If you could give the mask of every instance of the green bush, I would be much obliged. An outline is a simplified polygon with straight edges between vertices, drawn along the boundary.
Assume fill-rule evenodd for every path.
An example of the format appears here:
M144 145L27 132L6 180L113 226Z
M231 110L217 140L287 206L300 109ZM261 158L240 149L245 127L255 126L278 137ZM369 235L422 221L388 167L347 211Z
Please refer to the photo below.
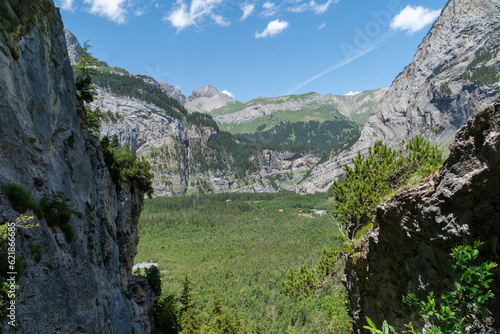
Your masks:
M152 289L157 296L161 295L161 275L159 270L157 266L152 266L150 267L145 269L145 276L149 283Z
M69 243L71 243L72 242L74 238L74 234L73 227L70 223L66 223L62 228L63 232L65 236L65 240Z
M442 152L437 147L418 135L404 146L404 141L401 145L402 149L398 151L390 148L378 141L370 148L366 157L359 153L352 161L353 166L344 165L345 177L342 181L335 181L333 185L336 202L335 212L349 223L349 232L369 221L373 216L376 206L390 193L408 184L410 180L422 178L438 170L443 160Z
M39 205L39 207L49 227L53 227L58 226L62 227L69 223L70 216L73 212L69 208L64 198L64 196L61 192L57 192L51 197L45 194Z
M440 87L441 92L444 94L451 95L452 93L451 88L450 88L448 83L442 83Z
M138 189L144 192L150 197L153 195L154 190L152 186L152 181L153 175L150 171L150 164L143 158L138 158L136 152L130 150L128 144L124 145L123 149L119 150L119 144L117 140L110 141L110 139L106 136L101 139L101 146L105 162L111 177L118 191L121 191L121 184L124 179L128 179L137 185Z
M29 209L34 207L34 202L32 197L30 191L26 190L23 186L11 183L2 185L2 191L7 198L11 203L14 209L20 213L25 213Z

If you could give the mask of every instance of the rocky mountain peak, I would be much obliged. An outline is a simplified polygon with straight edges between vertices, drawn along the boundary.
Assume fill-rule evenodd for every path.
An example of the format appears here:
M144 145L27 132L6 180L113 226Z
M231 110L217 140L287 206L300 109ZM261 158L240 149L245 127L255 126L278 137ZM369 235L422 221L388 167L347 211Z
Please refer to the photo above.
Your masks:
M207 85L193 90L191 95L187 98L190 100L201 97L210 98L217 95L219 92L217 88L215 86L211 85Z
M159 84L160 88L169 96L177 100L180 104L184 105L186 102L186 96L179 90L167 82L161 81Z
M187 99L185 106L188 110L192 111L203 112L209 112L215 109L220 108L231 102L236 101L226 93L219 92L215 86L211 85L207 85L193 90L191 95Z

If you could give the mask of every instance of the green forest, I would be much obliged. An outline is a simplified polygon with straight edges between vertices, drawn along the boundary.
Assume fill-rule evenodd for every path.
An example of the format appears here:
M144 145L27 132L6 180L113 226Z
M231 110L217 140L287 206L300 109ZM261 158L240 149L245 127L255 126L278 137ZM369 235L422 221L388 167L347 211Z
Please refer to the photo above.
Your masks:
M308 147L310 151L316 151L322 154L327 153L354 139L358 138L361 132L360 126L346 118L342 118L334 121L332 120L323 121L293 122L285 121L280 123L269 130L259 131L250 134L246 133L237 134L238 137L266 144L273 144L288 147Z
M155 198L147 201L139 223L140 240L136 262L158 262L162 280L162 296L181 308L186 274L191 284L197 322L208 332L218 333L217 328L210 324L214 322L213 309L215 302L222 303L228 314L240 324L239 330L227 332L272 333L348 333L349 321L340 283L341 271L324 290L310 298L295 297L284 293L282 285L290 268L296 269L303 264L313 265L320 256L322 247L342 248L343 241L339 239L337 225L332 223L329 214L318 216L310 209L323 209L329 212L333 209L331 193L302 196L292 193L283 192L276 194L219 194L215 195L165 198Z

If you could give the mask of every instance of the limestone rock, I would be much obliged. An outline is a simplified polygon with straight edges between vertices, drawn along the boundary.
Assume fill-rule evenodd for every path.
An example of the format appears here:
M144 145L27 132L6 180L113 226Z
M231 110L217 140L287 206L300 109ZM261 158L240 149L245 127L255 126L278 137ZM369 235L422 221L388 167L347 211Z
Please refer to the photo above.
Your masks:
M370 145L379 140L392 147L397 147L403 139L407 140L420 135L446 147L457 130L474 114L493 102L500 92L500 82L481 85L466 77L483 66L500 69L500 31L498 27L500 23L500 2L487 0L450 0L420 45L412 61L394 81L384 98L376 114L370 117L363 130L359 141L346 153L331 156L329 160L312 170L309 179L301 183L298 192L307 193L326 190L342 173L342 166L347 163L359 152L365 153ZM492 58L485 61L480 61L481 55L491 54Z
M81 48L81 46L76 37L69 30L65 29L64 30L65 38L67 45L67 49L69 58L71 63L76 63L78 52Z
M355 333L364 333L365 317L369 317L380 327L384 319L401 332L407 322L421 326L418 315L402 302L402 296L414 292L421 300L432 290L438 296L450 289L455 276L450 266L450 248L480 240L485 243L480 249L480 263L486 260L500 263L500 245L498 241L500 233L500 122L500 97L495 103L476 115L458 132L450 150L450 155L439 172L418 185L408 188L377 207L374 228L366 236L365 252L359 260L350 262L346 271L346 285L350 294ZM495 321L496 329L500 329L500 270L496 268L492 290L496 297L488 306Z
M121 192L117 192L105 165L98 144L82 130L75 108L75 88L60 15L51 0L8 0L1 3L2 23L0 27L0 155L0 184L12 183L22 185L31 192L35 200L39 201L45 196L61 195L72 212L69 222L74 233L73 241L67 242L61 227L48 227L46 220L35 217L34 222L38 227L18 230L16 241L16 256L23 259L24 267L16 294L16 328L10 327L5 320L0 323L1 333L131 333L149 333L153 327L149 314L154 294L144 282L140 283L144 297L139 300L126 292L133 286L132 266L138 241L137 224L143 205L143 194L132 184L124 181ZM4 194L0 194L0 216L2 221L14 221L18 215ZM30 245L38 245L42 248L41 261L36 263Z

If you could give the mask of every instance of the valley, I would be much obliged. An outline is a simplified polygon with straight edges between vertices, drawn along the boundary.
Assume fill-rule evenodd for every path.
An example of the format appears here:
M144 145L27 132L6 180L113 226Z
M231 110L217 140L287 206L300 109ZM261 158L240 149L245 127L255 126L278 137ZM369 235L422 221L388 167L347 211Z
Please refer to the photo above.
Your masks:
M424 11L430 28L411 61L389 86L342 95L290 89L283 96L260 96L239 102L223 85L206 83L186 96L167 73L148 65L145 73L135 73L93 56L91 45L64 28L61 13L76 20L82 8L91 19L79 33L102 29L102 35L148 21L150 15L164 11L163 23L170 22L169 41L155 39L156 47L170 47L163 57L169 62L196 51L198 63L184 67L186 77L200 74L190 70L206 62L207 73L217 74L215 50L187 41L216 31L232 32L235 27L280 16L247 36L253 42L288 50L308 49L296 42L298 25L288 17L310 10L315 34L331 32L330 21L316 25L321 12L337 2L289 4L288 12L268 2L250 20L256 5L247 3L224 13L229 16L241 9L244 15L230 20L209 8L197 14L185 4L175 3L170 11L152 2L140 11L135 2L94 9L88 2L41 0L4 0L0 5L0 274L0 333L202 334L383 333L497 333L500 329L500 113L500 4L498 0L450 0L440 9L409 6L392 11L377 8L376 17L388 16L387 35L375 36L356 57L342 60L351 66L382 51L385 43L393 45L414 33L400 21ZM145 46L154 39L138 28L142 45L130 33L130 49L119 57L154 59ZM283 59L271 56L272 49L265 53L255 51L254 59L275 66ZM313 66L308 69L319 74L294 87L301 87L345 65L322 70ZM100 25L110 7L124 10L110 19L117 26ZM319 58L324 41L317 40L314 52ZM275 70L268 77L288 77L288 73ZM232 43L222 39L216 43L221 50Z

